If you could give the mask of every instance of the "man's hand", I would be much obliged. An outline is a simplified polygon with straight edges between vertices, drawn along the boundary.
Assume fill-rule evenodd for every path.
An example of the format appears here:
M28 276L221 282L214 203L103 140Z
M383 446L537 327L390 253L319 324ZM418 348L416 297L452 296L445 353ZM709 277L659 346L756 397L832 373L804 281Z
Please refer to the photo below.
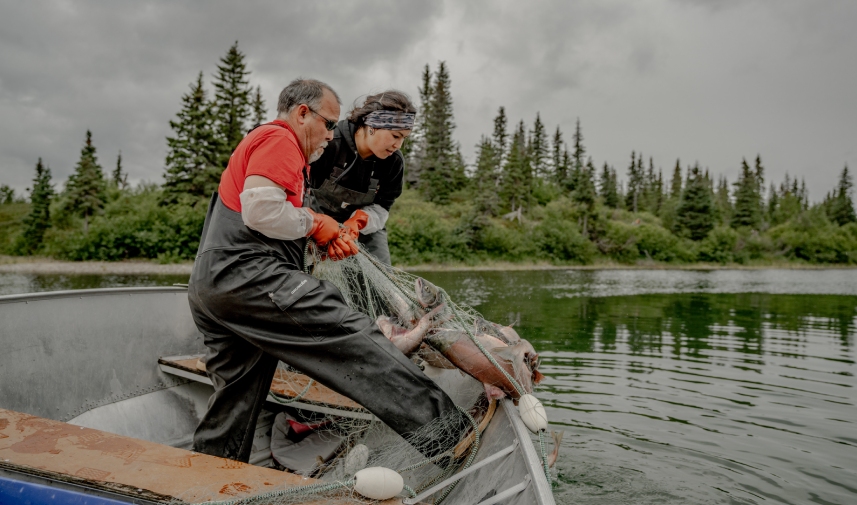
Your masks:
M316 244L321 247L329 244L332 240L336 240L341 234L339 224L332 218L326 215L307 209L307 210L313 218L313 223L307 236L315 240Z
M342 228L339 237L331 241L328 246L328 257L335 261L342 260L358 253L359 249L357 245L351 237L350 233L346 228Z
M343 223L343 227L346 228L353 241L358 239L360 230L366 227L369 217L367 213L360 209L357 209L350 218Z

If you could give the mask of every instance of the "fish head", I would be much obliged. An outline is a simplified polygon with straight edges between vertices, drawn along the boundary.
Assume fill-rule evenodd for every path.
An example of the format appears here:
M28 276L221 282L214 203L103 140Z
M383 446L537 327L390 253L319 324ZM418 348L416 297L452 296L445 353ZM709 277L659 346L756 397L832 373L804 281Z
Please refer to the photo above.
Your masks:
M525 353L525 363L527 367L530 371L532 375L532 382L537 385L543 381L545 377L538 369L540 363L540 359L538 353L532 352L534 353Z
M540 364L540 358L538 354L530 343L529 341L521 339L514 347L518 349L518 354L520 354L523 362L527 369L531 373L536 373Z
M441 290L437 286L426 280L418 277L415 282L415 292L418 303L425 309L437 306L441 301Z
M492 354L499 358L498 362L507 364L506 370L512 374L526 393L532 393L535 385L539 384L545 377L538 370L540 362L539 355L527 340L522 339L510 346L491 336L491 340L500 344L489 348ZM506 391L513 397L518 397L517 391ZM480 334L481 339L488 337Z
M507 326L503 326L499 328L500 333L503 335L510 344L514 344L522 340L518 333L513 329L511 325Z

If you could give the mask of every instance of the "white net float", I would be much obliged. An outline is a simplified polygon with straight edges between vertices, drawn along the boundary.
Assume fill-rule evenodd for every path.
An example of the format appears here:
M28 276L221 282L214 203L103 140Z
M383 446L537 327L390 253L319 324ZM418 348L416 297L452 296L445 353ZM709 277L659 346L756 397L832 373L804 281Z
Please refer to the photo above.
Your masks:
M391 499L401 493L404 488L404 481L401 475L391 469L380 467L371 467L358 471L355 475L354 491L370 499L381 500Z
M542 430L546 430L548 426L546 411L540 401L534 396L530 394L524 394L519 400L518 407L521 418L524 423L532 432L537 433Z

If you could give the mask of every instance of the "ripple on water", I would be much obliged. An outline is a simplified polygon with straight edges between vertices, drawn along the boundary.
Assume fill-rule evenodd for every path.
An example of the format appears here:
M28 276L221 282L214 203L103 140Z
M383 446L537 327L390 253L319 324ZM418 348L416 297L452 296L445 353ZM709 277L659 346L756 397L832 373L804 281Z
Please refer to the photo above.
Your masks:
M507 273L494 280L485 275L478 284L458 278L431 278L457 297L456 286L469 283L470 297L480 301L478 308L487 318L503 323L519 320L517 330L543 353L540 370L548 377L537 394L545 403L553 429L565 429L555 490L558 503L854 503L855 424L854 336L857 301L857 274L849 270L833 272L551 272ZM837 292L840 296L811 294Z
M555 495L558 503L658 503L857 503L857 454L854 337L857 312L857 270L809 271L559 271L527 272L430 272L423 276L447 290L454 300L474 306L490 320L505 324L516 322L516 329L541 352L545 379L537 393L545 405L553 428L565 430L556 471ZM9 285L38 287L29 291L133 284L133 279L66 280L0 278L0 290ZM186 280L147 279L147 285L167 284Z

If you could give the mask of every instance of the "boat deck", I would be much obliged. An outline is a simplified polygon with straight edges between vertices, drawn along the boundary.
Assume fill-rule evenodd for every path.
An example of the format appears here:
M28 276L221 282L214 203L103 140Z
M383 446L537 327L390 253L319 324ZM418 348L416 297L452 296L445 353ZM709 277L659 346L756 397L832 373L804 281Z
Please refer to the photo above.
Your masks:
M310 484L318 481L289 473L198 453L8 410L0 409L0 468L9 472L37 477L50 481L105 491L118 496L154 502L182 501L189 503L231 499L280 490L286 487Z
M11 473L70 486L94 489L116 497L158 503L174 503L177 499L187 503L198 503L216 500L228 500L315 483L319 481L289 473L198 453L165 445L4 409L0 409L0 473ZM273 380L268 401L278 403L285 401L296 408L361 418L373 418L358 403L323 386L296 372L278 369ZM158 362L161 371L203 383L211 384L197 355L162 357ZM396 504L402 501L394 499L383 503Z
M374 416L357 403L350 399L314 381L307 387L310 382L308 377L298 372L278 368L273 379L268 401L274 403L285 403L296 408L347 417L366 419L374 419ZM204 383L211 384L198 355L190 356L173 356L159 358L158 363L160 368L163 372Z

